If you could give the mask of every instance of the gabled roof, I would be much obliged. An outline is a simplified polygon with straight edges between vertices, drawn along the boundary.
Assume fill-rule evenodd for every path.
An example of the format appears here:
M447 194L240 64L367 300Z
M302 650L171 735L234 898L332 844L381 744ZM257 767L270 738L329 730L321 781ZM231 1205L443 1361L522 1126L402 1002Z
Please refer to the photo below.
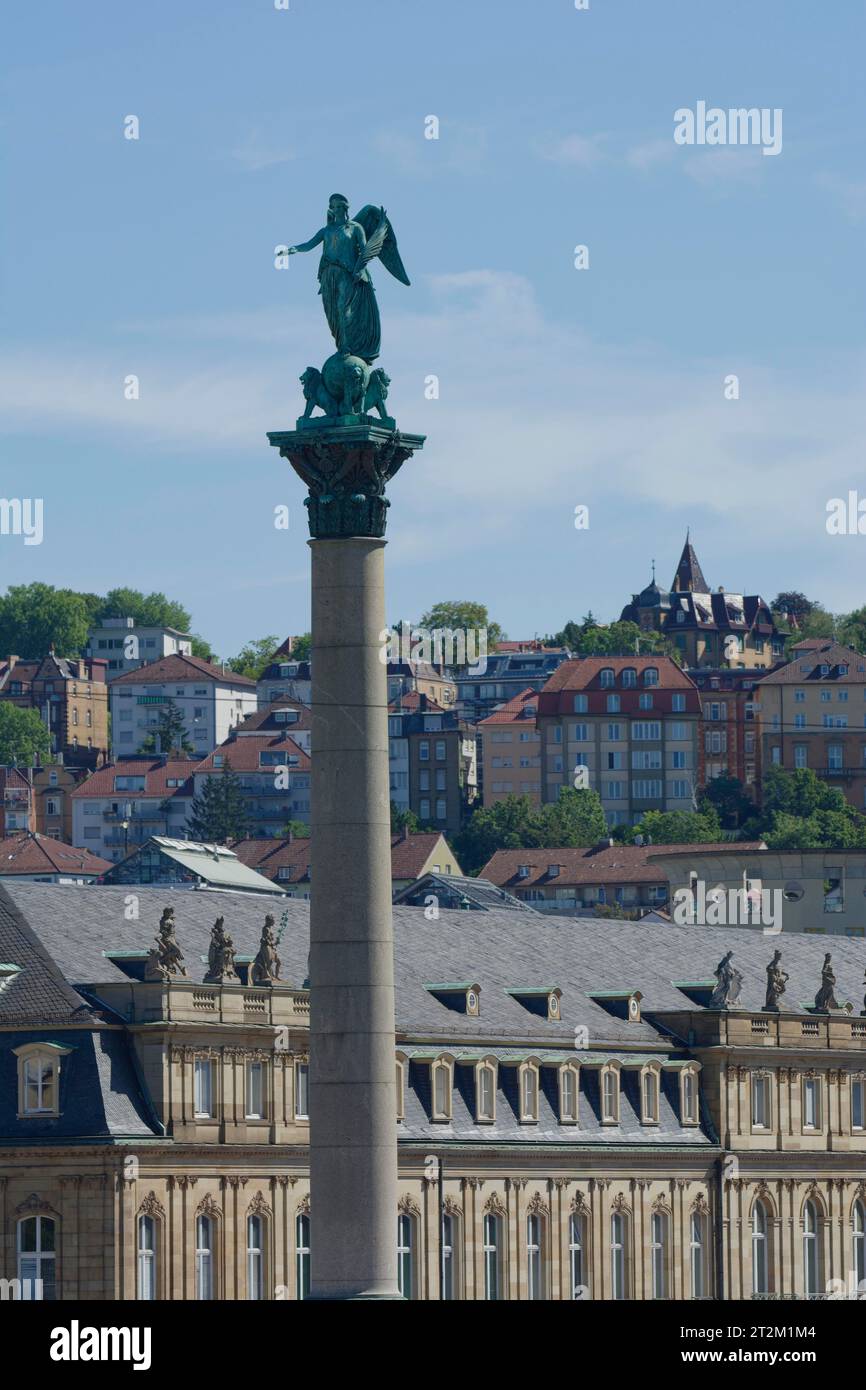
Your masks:
M793 660L772 670L761 678L759 685L801 685L818 682L830 682L843 685L863 685L866 681L866 656L851 648L827 639L822 646L799 649ZM821 666L829 667L827 675L821 675Z
M26 832L0 840L0 877L21 874L48 873L100 875L112 866L109 862L93 854L87 848L77 848L54 839L34 832Z
M117 796L122 798L139 799L143 797L193 796L191 774L199 765L199 759L171 759L164 761L159 757L143 757L122 759L98 769L69 795L74 798L105 798ZM119 776L145 776L145 787L143 791L134 792L127 789L115 789L115 778ZM179 787L169 786L169 781L181 780L183 784Z
M539 694L537 690L531 687L527 687L484 719L479 721L478 728L496 724L508 724L517 722L527 725L533 725L535 714L526 715L527 707L537 711Z
M277 839L245 839L232 845L232 849L241 861L269 877L276 878L279 869L291 866L296 870L292 877L297 881L308 873L311 841L309 836ZM391 873L393 879L417 879L444 838L440 832L421 832L404 837L400 834L391 835Z
M254 689L256 685L255 681L192 655L172 654L133 670L116 676L108 683L112 686L139 684L158 684L162 682L183 682L207 680L230 686Z
M209 887L266 893L282 892L271 881L242 862L233 850L223 846L161 836L153 836L116 865L111 865L106 876L106 882L128 883L130 870L146 851L156 848L167 858L200 879Z
M600 683L600 674L603 669L609 668L619 675L626 668L634 669L639 678L647 668L656 668L660 676L656 689L695 690L694 685L690 677L669 657L661 655L627 657L586 657L566 661L551 674L540 693L546 695L563 691L583 691L595 683Z
M250 771L261 771L260 755L264 752L285 754L286 759L294 759L287 766L296 771L310 771L311 764L309 756L292 737L284 733L277 734L263 733L227 739L195 766L195 774L220 772L222 766L214 762L215 758L223 758L222 768L228 761L233 772ZM267 770L273 771L274 764L267 764Z
M256 732L287 732L291 729L299 729L310 730L312 726L312 715L309 706L287 697L283 697L249 714L233 731L233 737L242 736ZM297 716L289 722L277 718L279 711L291 712Z

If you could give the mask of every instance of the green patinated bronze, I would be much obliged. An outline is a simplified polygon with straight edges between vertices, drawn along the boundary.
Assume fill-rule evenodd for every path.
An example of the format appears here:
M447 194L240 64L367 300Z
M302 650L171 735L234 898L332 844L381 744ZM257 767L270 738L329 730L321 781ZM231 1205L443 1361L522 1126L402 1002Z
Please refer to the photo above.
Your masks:
M409 286L392 228L384 209L367 205L350 220L347 200L337 193L330 198L326 224L307 242L288 248L290 255L323 246L317 277L325 315L337 348L320 370L309 365L300 377L306 406L293 431L268 433L269 442L287 459L309 489L307 509L312 537L384 536L388 504L384 488L405 460L424 445L424 436L401 433L386 408L390 379L384 370L372 366L379 354L381 331L375 291L366 265L376 256L399 281Z

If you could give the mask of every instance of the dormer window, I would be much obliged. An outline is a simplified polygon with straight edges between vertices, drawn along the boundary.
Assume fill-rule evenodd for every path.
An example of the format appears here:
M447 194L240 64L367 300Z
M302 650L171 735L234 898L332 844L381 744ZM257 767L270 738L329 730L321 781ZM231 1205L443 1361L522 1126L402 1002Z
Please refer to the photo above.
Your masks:
M637 674L635 668L625 668L622 672L621 681L623 688L635 688L637 683Z
M559 1068L559 1114L560 1122L564 1124L576 1124L578 1120L579 1069L571 1063L567 1063Z
M396 1057L395 1070L396 1096L396 1117L398 1122L403 1121L405 1114L405 1059L401 1054Z
M549 877L554 878L559 876L561 865L553 863L548 865L547 872Z
M560 1017L560 1003L562 992L558 987L547 986L507 989L506 993L510 995L532 1013L552 1021L557 1021Z
M657 1068L647 1067L641 1071L641 1122L645 1125L657 1125L659 1120L659 1084L660 1078Z
M432 1117L434 1121L443 1122L451 1122L453 1064L450 1058L442 1058L432 1064Z
M658 669L653 667L649 667L644 671L643 682L645 687L651 687L658 686L659 682L659 676Z
M608 1065L602 1069L601 1078L601 1092L602 1124L619 1124L620 1112L620 1099L619 1070L616 1066Z
M682 1070L680 1076L681 1121L683 1125L695 1126L699 1123L698 1102L698 1081L696 1068L690 1067Z
M615 673L613 668L603 668L600 673L600 684L603 689L613 687L615 680Z
M527 1061L521 1065L519 1071L520 1123L537 1123L538 1117L539 1070L537 1061Z
M57 1116L60 1114L59 1101L61 1058L69 1055L72 1050L51 1042L37 1042L12 1049L18 1060L18 1118Z
M496 1061L490 1057L478 1063L476 1067L476 1122L481 1123L491 1123L495 1121L495 1105L497 1076Z
M530 865L518 865L518 877L522 879L529 877L530 873Z

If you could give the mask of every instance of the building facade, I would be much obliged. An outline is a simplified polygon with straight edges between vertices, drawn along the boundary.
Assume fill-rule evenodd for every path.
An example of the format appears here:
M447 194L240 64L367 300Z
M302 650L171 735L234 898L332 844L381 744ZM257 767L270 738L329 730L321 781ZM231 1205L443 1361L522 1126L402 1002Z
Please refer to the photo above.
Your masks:
M88 637L87 656L104 660L107 664L109 679L173 655L192 656L192 637L169 627L152 627L137 624L133 617L108 617L90 631Z
M700 692L702 716L698 750L698 786L703 787L719 776L739 779L750 796L757 797L761 782L763 766L760 717L760 699L757 683L760 677L750 670L696 668L689 671L690 677Z
M746 595L720 588L711 592L688 535L670 590L665 590L656 583L654 570L651 583L623 609L620 620L635 622L643 631L659 631L673 644L683 665L690 669L698 666L767 669L783 656L784 639L777 630L771 609L759 595Z
M53 651L40 661L21 661L15 656L9 656L0 668L0 697L20 707L38 711L50 734L50 759L72 766L91 769L101 765L108 755L108 690L106 682L107 663L99 658L76 659L58 658Z
M395 909L397 1002L395 1067L400 1191L393 1217L401 1293L408 1299L509 1301L821 1298L866 1280L866 1014L802 1006L820 980L823 945L803 935L785 940L786 991L778 1009L764 1007L768 944L759 933L741 932L735 952L743 989L735 1007L710 1007L729 936L712 928L643 927L607 920L570 934L538 914L502 914L521 940L488 951L494 913L446 913L428 930L421 909ZM123 915L124 889L15 883L0 893L0 1278L20 1281L34 1297L133 1300L303 1299L309 1291L317 1215L310 1205L307 1160L309 1071L306 904L289 902L274 983L254 987L248 972L264 926L263 904L250 897L139 888L137 919ZM169 908L189 976L150 981L141 977L148 945ZM237 949L237 982L205 981L216 913L224 917ZM863 971L860 944L839 940L833 953L840 998L855 997ZM465 968L471 959L484 962L480 978Z
M139 753L144 743L158 729L160 712L171 703L183 717L185 731L191 747L199 758L204 757L227 738L232 730L257 708L255 682L195 657L172 655L116 677L109 683L113 758L120 758Z
M477 725L477 739L479 751L480 795L485 808L512 795L528 798L533 806L541 805L541 737L536 724L538 709L538 691L526 688Z
M609 826L638 823L648 810L693 810L698 788L698 739L701 717L700 696L691 678L668 657L584 658L562 664L539 693L537 723L541 738L542 801L555 803L563 786L588 786L598 792Z
M195 797L201 796L207 779L230 768L239 780L245 811L251 825L251 832L255 837L278 838L283 836L290 821L310 822L311 759L301 746L285 732L272 733L267 732L233 736L196 766L193 775Z
M847 801L861 811L866 810L866 656L831 640L819 645L812 643L796 650L793 660L762 677L755 689L759 700L764 767L780 766L786 769L811 768L819 777L841 790Z
M118 761L98 770L71 793L74 844L84 847L104 859L116 862L126 857L130 850L142 845L153 835L162 835L174 839L185 839L194 791L192 773L197 763L192 759L168 759L163 757L142 756Z

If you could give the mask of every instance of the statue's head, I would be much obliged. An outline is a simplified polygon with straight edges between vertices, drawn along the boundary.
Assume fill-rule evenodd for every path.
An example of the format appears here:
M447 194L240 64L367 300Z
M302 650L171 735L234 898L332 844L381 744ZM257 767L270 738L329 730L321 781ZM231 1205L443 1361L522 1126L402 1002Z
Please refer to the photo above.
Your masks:
M299 379L303 386L313 385L319 378L320 374L318 369L309 365Z
M343 222L347 221L349 217L349 204L347 199L341 194L333 194L329 199L327 218L328 223Z

